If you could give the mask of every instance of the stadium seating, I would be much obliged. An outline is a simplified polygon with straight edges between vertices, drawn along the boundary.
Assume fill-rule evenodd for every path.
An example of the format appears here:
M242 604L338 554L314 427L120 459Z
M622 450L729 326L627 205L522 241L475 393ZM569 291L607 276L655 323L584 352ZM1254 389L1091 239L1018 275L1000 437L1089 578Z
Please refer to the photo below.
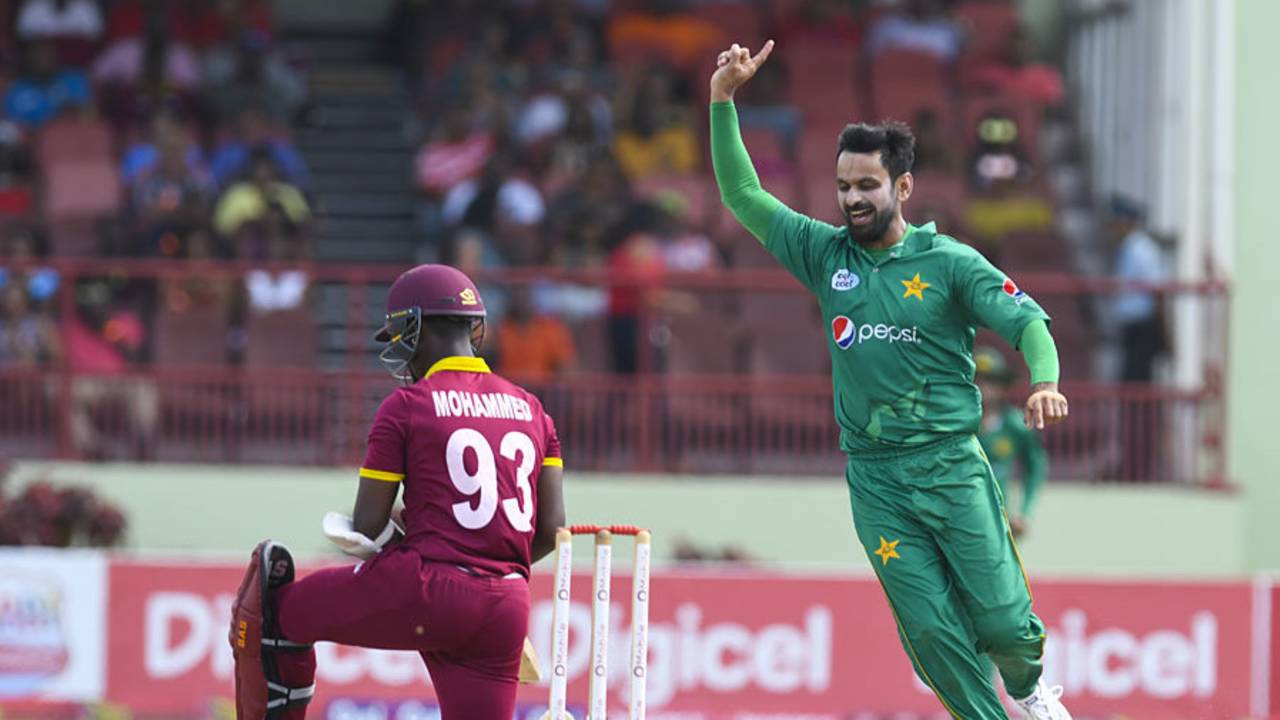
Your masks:
M162 365L222 365L227 361L227 339L229 315L226 305L212 304L176 310L165 307L157 311L154 323L155 344L153 361Z
M318 331L311 309L305 306L298 309L262 312L252 311L248 315L245 364L250 367L293 368L312 367L319 342Z
M893 119L910 123L922 109L932 111L941 117L948 117L949 95L946 79L946 70L941 60L932 54L898 49L885 49L877 56L871 70L872 86L872 100L875 118L879 120Z

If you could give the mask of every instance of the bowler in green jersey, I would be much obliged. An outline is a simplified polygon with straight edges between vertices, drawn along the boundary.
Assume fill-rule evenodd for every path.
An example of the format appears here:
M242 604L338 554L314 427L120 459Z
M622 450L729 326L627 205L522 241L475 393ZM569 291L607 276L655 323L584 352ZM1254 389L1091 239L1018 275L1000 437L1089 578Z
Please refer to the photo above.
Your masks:
M982 414L972 349L978 326L990 327L1023 354L1031 373L1031 391L1023 409L1024 423L1037 430L1066 418L1068 401L1058 390L1058 359L1044 309L977 251L938 232L934 224L907 224L901 209L913 190L914 137L902 123L847 125L834 146L834 194L845 222L840 228L797 213L763 190L741 139L732 95L769 58L772 40L756 55L736 44L719 55L711 82L711 154L722 200L748 232L816 297L827 325L826 345L832 361L834 411L841 433L855 531L885 591L905 649L917 673L955 719L994 720L1007 717L985 668L984 653L999 671L1007 691L1027 717L1037 720L1070 720L1058 687L1049 688L1041 681L1044 625L1032 610L1030 590L1007 522L999 486L977 438Z

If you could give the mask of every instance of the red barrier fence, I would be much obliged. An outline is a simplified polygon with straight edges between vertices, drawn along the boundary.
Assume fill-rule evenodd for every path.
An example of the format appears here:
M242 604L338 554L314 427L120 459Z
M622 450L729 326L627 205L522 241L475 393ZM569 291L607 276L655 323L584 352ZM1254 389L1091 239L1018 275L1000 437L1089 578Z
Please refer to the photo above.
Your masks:
M56 261L63 280L57 315L64 320L78 313L73 281L125 278L145 288L138 295L162 306L148 306L153 362L121 375L77 374L66 361L54 367L0 368L0 453L21 457L139 457L173 461L350 464L358 462L373 409L390 388L390 380L376 368L370 334L381 312L377 294L401 267L304 265L314 297L285 319L251 311L238 330L228 315L182 315L164 303L166 288L193 281L239 283L251 267L238 263L185 263L154 260ZM609 347L602 317L566 318L579 349L579 369L546 382L528 382L557 421L569 463L578 470L722 473L830 474L842 471L820 318L809 295L781 271L752 269L665 276L656 287L691 295L698 310L683 314L644 304L638 323L637 375L607 373ZM1085 381L1092 351L1088 324L1075 306L1121 285L1058 275L1027 274L1019 281L1053 313L1073 415L1068 423L1045 432L1055 478L1082 480L1167 481L1217 486L1223 482L1223 385L1217 369L1192 390L1153 385L1114 385ZM520 284L580 288L655 287L653 279L591 271L513 270L477 276L497 294ZM219 350L233 330L248 336L248 348L231 364L220 353L194 352L192 346L212 339ZM1182 284L1150 289L1173 297L1225 298L1223 286Z
M358 464L373 410L390 385L383 376L369 373L167 369L120 377L78 375L70 379L73 401L60 411L58 373L0 371L0 452L20 457L57 456L59 431L88 422L101 443L135 452L141 457L166 461ZM828 379L685 376L637 379L584 375L534 388L557 421L569 466L576 470L712 473L839 474L843 468ZM1173 481L1214 485L1222 477L1223 457L1212 395L1206 391L1186 392L1154 387L1075 384L1066 387L1072 402L1071 421L1044 432L1054 478L1074 480Z

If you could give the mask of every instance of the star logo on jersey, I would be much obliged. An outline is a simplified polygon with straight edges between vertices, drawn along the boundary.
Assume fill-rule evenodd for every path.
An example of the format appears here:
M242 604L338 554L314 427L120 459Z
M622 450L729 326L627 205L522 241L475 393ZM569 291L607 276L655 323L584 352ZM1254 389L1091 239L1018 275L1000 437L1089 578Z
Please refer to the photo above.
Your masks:
M887 541L883 536L879 536L880 548L873 553L882 559L882 565L887 565L891 558L902 559L896 549L900 541L899 540Z
M471 288L465 288L459 294L462 305L474 305L479 304L475 293Z
M855 323L849 318L843 315L839 315L832 319L831 329L834 341L837 346L841 349L847 349L855 342L856 327Z
M922 301L923 299L923 291L932 285L921 280L919 272L910 280L904 280L900 281L906 288L902 297L907 298L913 296Z

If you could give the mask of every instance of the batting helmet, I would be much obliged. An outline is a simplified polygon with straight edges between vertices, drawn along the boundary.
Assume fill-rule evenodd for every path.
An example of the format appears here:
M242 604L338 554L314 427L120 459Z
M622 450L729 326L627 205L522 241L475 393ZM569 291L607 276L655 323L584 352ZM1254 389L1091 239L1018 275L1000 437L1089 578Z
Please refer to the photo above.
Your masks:
M475 285L466 274L451 266L425 263L400 274L390 288L384 325L373 338L378 342L387 343L379 358L395 378L403 382L414 381L409 365L416 352L422 326L422 317L449 316L474 319L479 337L473 332L473 345L483 334L483 321L486 316L485 306Z

